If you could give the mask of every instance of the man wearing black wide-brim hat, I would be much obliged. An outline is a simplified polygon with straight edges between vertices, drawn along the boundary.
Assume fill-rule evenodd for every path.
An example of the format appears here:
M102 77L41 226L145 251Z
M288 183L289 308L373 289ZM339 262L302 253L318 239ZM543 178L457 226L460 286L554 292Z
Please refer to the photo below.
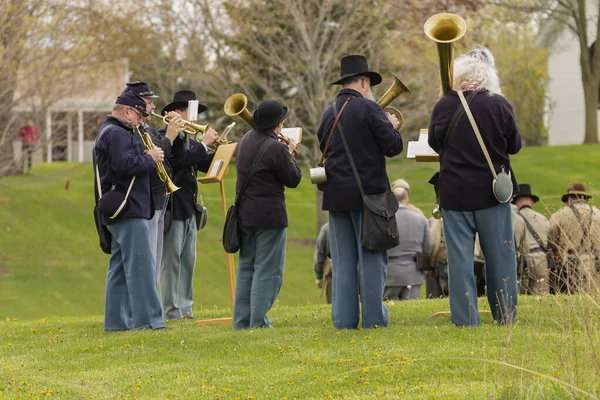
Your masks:
M96 194L103 221L112 235L111 254L106 283L105 321L104 326L105 331L116 331L134 329L162 329L164 325L156 284L155 271L155 264L151 249L148 225L148 220L152 218L154 212L150 190L150 173L156 169L157 162L162 162L164 155L163 150L159 148L142 151L138 145L139 140L134 129L140 125L147 114L146 103L139 94L131 91L124 91L117 99L111 115L106 118L97 135L94 150L95 178L99 179L101 192Z
M385 157L392 157L401 153L404 143L396 128L399 124L395 117L386 113L372 98L371 87L382 83L381 75L369 69L367 59L361 55L349 55L341 59L339 78L331 85L342 85L334 104L327 106L322 115L317 133L325 160L324 164L327 180L323 192L323 210L329 211L330 242L333 271L332 318L335 329L353 329L358 327L361 311L358 288L360 284L360 302L362 306L362 328L386 327L389 323L387 308L382 302L388 261L386 251L373 251L361 246L362 234L363 200L340 134L342 130L366 195L386 192L389 188ZM338 112L341 116L336 129L332 130Z
M163 312L166 321L184 318L193 318L193 278L196 261L196 251L197 231L203 227L202 223L206 221L206 211L202 204L198 203L198 184L196 180L198 170L207 172L215 154L208 151L208 147L217 139L218 133L210 127L199 144L182 131L183 120L188 120L188 101L197 99L195 92L188 90L180 90L174 94L173 100L162 109L161 114L168 116L168 127L159 131L162 136L175 136L172 146L172 150L167 159L173 170L173 183L181 188L171 194L165 215L165 223L164 244L160 270L158 276ZM198 113L206 111L206 106L198 104Z
M548 232L550 225L548 219L542 214L533 209L535 203L539 201L539 197L533 194L529 184L519 184L519 193L513 197L512 202L517 208L513 218L514 223L515 245L517 256L519 288L520 294L539 295L549 294Z
M285 258L288 220L284 192L286 187L293 188L297 187L301 180L301 172L296 162L293 152L297 144L292 138L287 145L276 138L281 132L289 110L277 100L267 100L260 103L252 117L254 128L245 134L239 142L236 152L236 163L237 173L236 190L238 217L240 228L240 247L238 268L236 276L236 289L233 314L233 325L235 329L270 327L271 323L267 315L278 296L282 283ZM249 177L252 166L256 165L254 174ZM244 194L239 193L246 184Z
M551 216L548 240L555 257L557 266L556 276L551 283L555 292L574 293L583 288L584 290L597 289L600 282L597 275L600 273L598 256L600 252L600 210L588 203L592 196L587 190L583 183L572 183L561 199L565 206Z

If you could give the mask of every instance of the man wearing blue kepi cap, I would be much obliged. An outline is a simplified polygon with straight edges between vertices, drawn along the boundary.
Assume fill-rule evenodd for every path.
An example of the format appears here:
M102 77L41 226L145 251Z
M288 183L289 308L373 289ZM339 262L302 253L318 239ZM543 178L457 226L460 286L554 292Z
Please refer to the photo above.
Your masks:
M177 136L179 129L177 122L172 119L168 129L162 134L148 124L151 119L151 113L156 108L153 101L160 96L155 95L146 82L141 81L127 82L125 92L135 92L146 102L146 110L149 115L143 118L143 122L140 126L140 130L147 132L155 146L160 147L164 152L165 159L163 163L164 168L171 181L174 177L173 170L168 160L171 155L172 147L173 142ZM160 272L163 251L164 235L164 220L166 208L170 195L166 193L166 188L155 169L150 173L151 183L151 189L154 207L154 216L148 221L150 233L150 240L152 252L155 263L155 273L157 280ZM144 146L140 139L139 144L143 151Z
M111 234L111 256L107 273L105 311L105 331L116 331L134 329L165 329L156 285L155 266L150 244L148 220L152 218L154 211L150 189L150 173L156 169L156 163L164 161L163 149L155 148L142 152L138 144L136 128L143 122L143 118L148 115L145 102L139 94L131 91L124 91L117 99L111 115L107 116L97 135L94 150L94 158L101 194L97 194L99 208L104 222Z

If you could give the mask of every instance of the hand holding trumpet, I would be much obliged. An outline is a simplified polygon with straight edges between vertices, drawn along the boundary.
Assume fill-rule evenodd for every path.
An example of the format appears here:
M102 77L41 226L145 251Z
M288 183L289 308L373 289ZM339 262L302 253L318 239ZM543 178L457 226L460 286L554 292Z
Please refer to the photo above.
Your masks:
M167 130L165 135L172 141L177 137L178 133L182 130L183 126L183 119L178 113L174 112L169 112L165 115L168 120Z
M396 130L400 127L400 122L396 116L396 115L386 112L386 115L388 119L392 124Z
M207 147L211 146L219 137L219 133L215 130L211 128L210 127L202 139L202 143Z

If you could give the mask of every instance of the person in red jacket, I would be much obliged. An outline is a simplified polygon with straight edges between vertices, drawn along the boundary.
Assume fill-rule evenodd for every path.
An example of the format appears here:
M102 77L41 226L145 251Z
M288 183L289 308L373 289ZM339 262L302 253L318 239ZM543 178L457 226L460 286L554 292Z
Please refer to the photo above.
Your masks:
M25 167L25 161L27 158L27 164L28 168L27 173L31 172L32 162L32 154L38 139L38 134L37 129L33 123L31 119L28 119L24 125L20 127L19 131L19 135L21 139L22 145L22 169L26 168Z

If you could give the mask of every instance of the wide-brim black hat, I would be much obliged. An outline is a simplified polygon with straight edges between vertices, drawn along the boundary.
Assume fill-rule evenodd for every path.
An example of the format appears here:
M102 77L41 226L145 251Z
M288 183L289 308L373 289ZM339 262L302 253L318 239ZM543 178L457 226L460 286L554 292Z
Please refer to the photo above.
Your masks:
M256 129L266 129L274 127L286 118L289 111L288 107L283 106L278 100L266 100L259 104L258 108L253 112L252 120Z
M342 84L345 79L356 76L364 76L370 78L370 86L376 86L382 82L382 78L379 73L369 70L367 59L361 55L351 55L343 57L341 60L340 73L340 78L337 80L331 83L331 85Z
M533 199L534 203L539 201L539 197L533 194L532 194L530 185L528 184L519 184L519 192L513 197L512 202L514 203L517 198L522 197L529 197Z
M188 107L188 102L191 100L197 100L197 97L194 91L188 90L180 90L174 94L172 102L168 104L162 109L161 114L164 116L166 112L168 112L179 109L184 109ZM198 104L198 114L199 114L207 110L207 106L202 104Z

